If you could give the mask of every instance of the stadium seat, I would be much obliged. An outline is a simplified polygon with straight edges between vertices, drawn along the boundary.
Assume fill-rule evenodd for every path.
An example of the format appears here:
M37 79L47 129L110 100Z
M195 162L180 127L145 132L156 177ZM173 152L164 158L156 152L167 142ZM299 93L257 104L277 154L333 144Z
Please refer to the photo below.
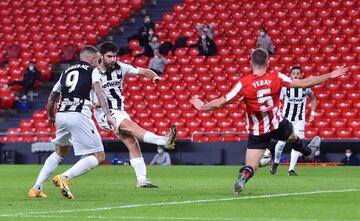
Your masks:
M335 128L324 128L320 130L319 131L319 136L325 139L328 138L335 138L335 130L336 132Z
M314 127L319 129L328 128L330 125L330 121L331 123L330 119L325 119L317 120L317 118L314 122Z
M330 119L333 120L339 119L341 112L340 110L334 109L333 110L329 110L325 112L325 116Z
M342 115L342 118L350 120L353 119L357 119L358 117L358 110L356 109L343 109L342 112L341 117Z
M340 128L342 129L337 129L336 132L335 136L337 137L335 138L346 139L353 138L353 129L351 128Z
M346 119L339 119L331 121L331 126L334 128L339 129L346 128L346 127L348 120Z
M320 105L321 109L328 110L335 109L336 105L336 104L335 100L324 100L320 102Z
M319 129L315 128L306 128L305 131L305 137L309 139L310 139L318 135Z

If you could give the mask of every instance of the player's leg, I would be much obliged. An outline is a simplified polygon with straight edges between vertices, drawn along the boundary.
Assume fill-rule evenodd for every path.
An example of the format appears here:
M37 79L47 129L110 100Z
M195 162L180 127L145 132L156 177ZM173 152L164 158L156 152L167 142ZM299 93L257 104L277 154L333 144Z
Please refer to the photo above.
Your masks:
M61 175L69 181L76 177L84 174L104 162L105 158L105 154L102 150L101 152L98 152L90 154L85 156L81 159L75 164L73 166L63 173Z
M240 169L239 171L239 175L235 182L234 186L233 191L234 194L238 194L243 191L245 185L253 176L258 167L259 163L263 156L267 146L269 145L271 138L269 134L259 135L261 136L256 136L249 134L248 139L248 144L245 159L245 166Z
M124 132L120 134L120 138L128 149L129 150L130 160L131 165L133 168L135 172L135 174L137 178L137 187L142 188L156 188L157 186L153 184L152 183L147 177L147 174L146 165L143 158L138 140L133 136Z
M70 190L70 184L69 186L70 181L74 178L82 175L93 169L103 162L104 162L105 156L105 155L104 151L99 152L93 153L81 159L69 169L60 175L55 176L53 179L54 184L58 187L59 187L64 197L68 198L69 199L74 199L74 197Z
M298 151L304 155L309 157L313 156L315 151L320 147L321 139L317 136L313 138L311 142L307 145L305 145L303 139L299 138L296 134L292 124L288 120L284 119L280 124L279 129L275 131L275 135L274 139L282 140L287 141L290 143L292 149Z
M175 144L176 134L176 126L171 127L170 132L167 136L160 136L153 133L145 130L138 125L130 119L129 115L125 111L113 110L112 108L111 113L113 118L116 124L120 131L124 132L133 136L138 140L148 143L164 146L168 149L173 149ZM105 114L100 110L95 110L95 117L98 123L101 128L109 130L109 126L106 122L105 118Z
M290 136L289 136L287 140L290 144L292 149L293 149L299 152L305 156L311 159L314 155L315 151L319 149L321 143L321 139L319 136L315 136L309 144L307 145L304 144L304 140L299 138L295 133L293 130Z
M299 175L295 172L295 168L298 158L299 158L299 154L301 154L300 152L296 151L293 149L291 151L290 162L288 171L288 175L291 176L295 176Z
M135 137L139 140L144 142L163 146L167 148L168 149L173 149L175 144L176 133L176 129L175 126L172 126L168 135L166 136L160 136L153 133L149 131L147 131L142 128L134 122L129 119L124 119L121 123L118 129L134 136Z
M44 197L45 194L42 193L42 188L43 184L57 167L58 165L66 154L68 150L68 147L72 145L70 141L70 133L62 122L63 120L61 114L57 114L56 127L56 138L52 140L56 148L55 152L50 155L45 162L43 167L40 172L33 188L30 189L28 193L28 197L32 198L37 197ZM59 120L58 118L59 115Z
M295 176L299 175L295 172L295 167L297 163L298 159L301 154L301 153L293 149L292 149L291 153L290 162L288 173L289 176ZM293 122L293 126L295 134L301 139L304 139L304 134L305 122L303 121L296 121L298 122Z
M102 143L101 138L93 121L84 115L75 112L73 113L68 113L64 114L59 118L57 115L57 121L61 121L70 132L71 134L71 138L74 150L76 156L87 156L82 158L75 164L69 169L60 175L58 175L53 178L54 184L59 187L63 195L64 196L69 199L74 199L74 195L70 192L69 183L72 179L81 175L82 175L101 164L105 160L105 156L104 149Z
M235 182L233 192L235 194L239 194L244 189L245 185L253 176L258 167L260 161L263 156L265 149L247 149L246 156L246 163L245 161L246 166L242 167L239 171L239 175L237 180Z
M38 176L34 186L29 190L28 195L29 198L42 197L46 197L46 193L45 195L42 190L43 185L53 172L58 166L67 153L69 148L69 146L56 146L56 150L47 158Z
M284 146L285 148L286 142L282 141L278 141L276 145L275 146L274 163L271 168L270 171L270 173L274 175L277 171L278 163L279 165L280 160L283 150Z

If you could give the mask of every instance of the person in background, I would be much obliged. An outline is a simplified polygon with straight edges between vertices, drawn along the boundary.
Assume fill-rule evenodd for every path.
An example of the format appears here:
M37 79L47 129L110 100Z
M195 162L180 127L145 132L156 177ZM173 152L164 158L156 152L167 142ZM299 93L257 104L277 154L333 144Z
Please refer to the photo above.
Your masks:
M164 73L165 67L165 65L169 63L169 61L161 56L158 49L156 49L155 48L154 53L155 56L150 60L149 65L149 69L150 69L155 72L155 73L159 75Z
M200 37L197 43L198 51L199 51L199 55L206 56L206 57L216 55L217 51L217 47L214 41L215 40L213 40L207 36L205 32L202 32Z
M154 164L162 166L169 166L171 165L171 161L169 153L168 153L165 151L164 151L163 147L159 146L157 148L157 152L158 152L154 157L150 164L150 165L154 165Z
M160 43L158 41L158 37L154 35L150 38L148 43L144 46L144 52L136 55L135 57L139 57L144 56L151 58L154 57L154 50L155 50L159 49L160 45Z
M21 96L26 96L29 90L33 87L36 82L36 81L40 79L40 74L33 63L30 63L28 68L25 71L23 75L23 79L20 81L16 80L9 83L8 86L19 85L23 87L23 90Z
M196 27L197 31L201 34L203 32L211 39L213 40L214 34L214 28L213 24L208 24L206 25L202 24L200 25L199 25Z
M140 46L144 47L149 41L150 30L152 30L152 34L154 34L155 26L154 22L151 21L151 17L148 15L146 15L144 19L144 22L142 28L141 26L138 32L138 35Z
M316 109L316 99L311 89L312 88L287 88L285 87L281 89L280 99L284 101L283 110L282 115L291 122L294 128L296 135L303 139L305 138L305 124L306 117L305 112L306 108L307 98L311 98L311 113L308 121L313 123ZM274 163L271 168L270 172L272 175L276 174L279 161L280 161L281 155L286 143L283 141L278 141L275 147L274 159ZM288 173L289 176L295 176L299 175L295 172L295 167L297 163L298 159L302 155L299 151L291 150L291 156L290 163ZM290 79L303 79L303 74L302 70L300 66L293 66L290 70Z
M267 33L266 29L264 28L260 28L259 33L260 35L257 40L256 44L256 48L262 48L268 51L269 54L272 55L275 53L275 49L270 36Z
M352 149L348 148L349 149L346 149L345 153L346 157L341 160L341 163L345 166L354 166L359 165L359 158L358 160L354 154L353 155Z

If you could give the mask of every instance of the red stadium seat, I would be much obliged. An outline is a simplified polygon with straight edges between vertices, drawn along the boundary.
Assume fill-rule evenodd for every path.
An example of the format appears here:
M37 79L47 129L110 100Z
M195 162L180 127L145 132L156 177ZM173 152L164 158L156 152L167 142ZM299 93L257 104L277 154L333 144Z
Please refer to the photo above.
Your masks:
M358 110L356 109L343 109L342 112L342 117L349 120L358 118Z
M337 129L336 132L335 136L337 137L335 138L346 139L353 138L353 129L351 128L340 128L342 129Z
M340 100L336 102L336 107L340 109L347 109L351 108L352 104L352 101L346 100Z
M347 96L348 99L350 100L357 101L355 100L360 100L360 92L349 92Z
M319 129L328 128L330 125L330 121L331 123L330 119L323 119L319 120L315 120L314 123L314 127Z
M329 110L325 112L325 116L330 119L333 120L339 119L340 117L341 110L340 112L340 110L332 109L334 110Z
M320 130L319 131L319 136L326 139L327 138L335 138L335 128L324 128Z
M331 125L332 127L337 129L340 128L346 128L346 127L348 120L346 119L339 119L331 121Z
M319 129L317 128L306 128L305 131L305 137L309 139L314 137L318 135L319 131Z

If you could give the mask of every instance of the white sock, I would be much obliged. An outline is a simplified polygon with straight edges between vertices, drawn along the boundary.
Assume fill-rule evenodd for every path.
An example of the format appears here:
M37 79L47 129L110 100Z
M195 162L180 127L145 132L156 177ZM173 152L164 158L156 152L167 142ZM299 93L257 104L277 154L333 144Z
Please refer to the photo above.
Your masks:
M69 169L62 174L62 176L69 180L73 179L73 178L81 175L89 171L99 165L98 159L95 156L91 155L81 159Z
M131 165L134 169L137 179L138 182L142 182L146 180L146 176L147 174L145 162L143 157L138 157L140 158L134 158L130 160Z
M286 143L287 142L282 141L278 141L275 147L275 150L274 163L279 163L280 161L281 155L284 147Z
M292 149L291 154L290 164L289 167L289 171L291 170L295 170L295 167L299 156L299 152Z
M53 152L46 160L39 174L35 184L34 187L37 190L41 190L43 185L49 177L58 166L60 162L64 159L55 152Z
M162 145L162 146L166 145L166 137L157 135L149 131L146 131L144 135L143 141L146 143L149 143L158 145Z

